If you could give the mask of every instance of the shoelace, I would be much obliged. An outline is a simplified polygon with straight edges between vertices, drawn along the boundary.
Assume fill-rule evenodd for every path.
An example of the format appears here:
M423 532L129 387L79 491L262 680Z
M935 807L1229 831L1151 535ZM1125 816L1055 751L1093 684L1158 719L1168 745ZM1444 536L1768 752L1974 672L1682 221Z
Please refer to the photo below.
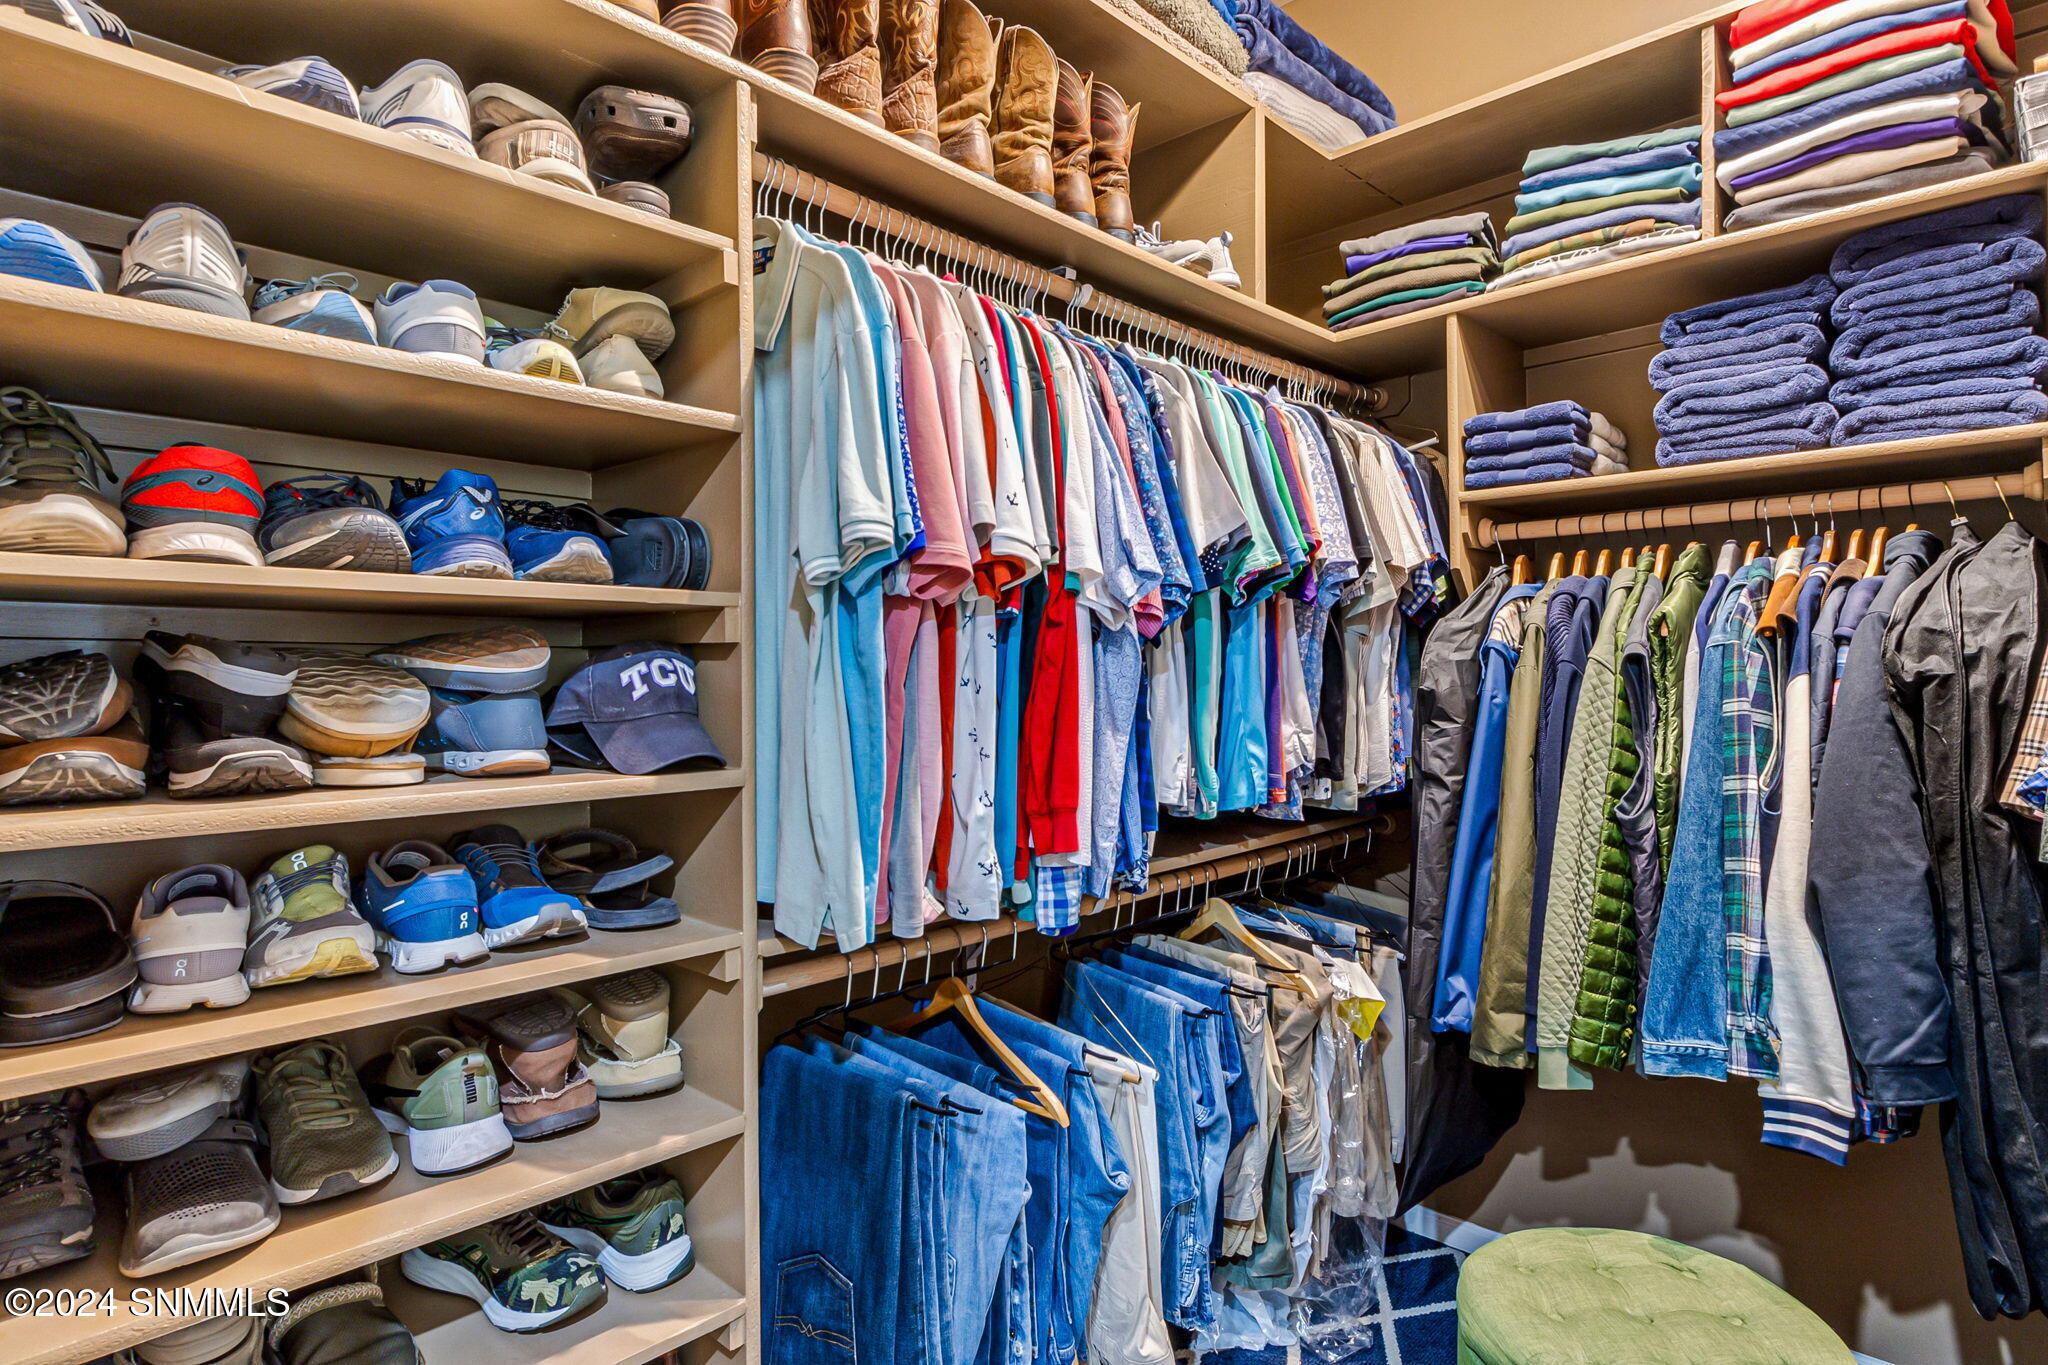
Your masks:
M496 350L530 340L549 339L568 346L573 339L567 331L555 322L551 321L536 329L523 329L487 320L486 331L486 343L488 348Z
M549 1232L528 1212L519 1212L501 1221L499 1229L509 1249L530 1265L549 1258L566 1248L560 1238Z
M24 1188L39 1183L53 1182L60 1178L64 1159L64 1135L70 1116L61 1102L50 1099L32 1099L18 1102L0 1111L0 1122L20 1119L22 1131L11 1137L0 1151L0 1188Z
M102 449L66 411L48 403L41 395L22 386L0 387L0 485L40 482L79 482L98 487L95 472L108 484L116 481L115 469Z
M353 295L360 286L358 278L349 272L330 272L299 280L279 279L268 281L257 290L254 303L258 309L302 294L325 289L338 291Z
M381 507L373 487L360 477L352 475L316 475L297 480L272 484L266 495L266 506L318 509L346 506Z
M294 1059L279 1066L271 1073L271 1082L280 1089L282 1101L295 1127L323 1130L346 1126L352 1118L342 1076L347 1072L346 1057L331 1044L315 1044L311 1050L319 1060Z
M501 504L509 524L524 525L538 529L568 531L578 529L568 507L539 500L519 499L508 499Z
M297 891L315 883L332 883L332 859L304 868L280 875L277 883L281 901L288 898Z
M459 855L479 876L496 880L506 885L521 885L546 886L545 880L541 877L536 856L529 846L501 841L469 843L461 849ZM532 879L529 883L515 883L509 873L522 872Z

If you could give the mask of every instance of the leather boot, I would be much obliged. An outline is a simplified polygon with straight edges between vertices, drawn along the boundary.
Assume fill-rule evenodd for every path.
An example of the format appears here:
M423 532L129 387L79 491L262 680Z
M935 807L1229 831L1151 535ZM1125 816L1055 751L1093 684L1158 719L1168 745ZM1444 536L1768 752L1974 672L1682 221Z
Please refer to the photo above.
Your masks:
M877 126L883 126L880 53L877 44L878 0L810 0L811 25L820 67L816 93L828 103Z
M814 58L806 0L740 0L739 56L758 70L809 93L815 90L819 66Z
M986 177L994 174L989 128L995 73L995 39L987 20L970 0L942 0L939 12L938 127L942 154L957 164Z
M1126 106L1121 94L1112 87L1098 81L1092 89L1090 174L1095 200L1095 215L1101 228L1123 241L1134 242L1136 227L1129 193L1131 156L1135 125L1141 105Z
M612 0L612 3L639 16L658 22L660 17L654 0Z
M1054 194L1058 210L1092 227L1096 225L1094 188L1090 179L1092 76L1084 77L1063 59L1056 61L1057 79L1053 126Z
M737 37L737 24L733 0L676 0L675 4L666 2L661 20L665 27L725 55L734 53Z
M938 48L938 0L882 0L880 30L884 124L893 132L930 152L938 153L936 72Z
M992 127L994 174L999 183L1049 206L1053 204L1052 124L1057 81L1054 55L1044 39L1031 28L1014 25L1004 28L998 41Z

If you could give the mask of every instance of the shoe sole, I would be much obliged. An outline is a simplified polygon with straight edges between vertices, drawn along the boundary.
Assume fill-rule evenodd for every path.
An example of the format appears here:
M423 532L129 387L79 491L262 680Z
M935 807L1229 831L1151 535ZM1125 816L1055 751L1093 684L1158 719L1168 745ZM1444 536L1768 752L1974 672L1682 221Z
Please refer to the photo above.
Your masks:
M148 759L147 747L122 740L87 739L47 741L0 750L0 806L58 802L121 800L139 798L147 792L144 771Z
M0 1279L10 1279L42 1269L90 1256L96 1251L96 1241L89 1232L76 1242L68 1244L32 1235L18 1242L0 1242Z
M671 1285L694 1269L696 1259L693 1242L687 1234L666 1245L636 1256L619 1252L597 1234L586 1229L542 1221L543 1225L574 1248L595 1257L609 1282L630 1292L645 1293Z
M641 1062L600 1062L591 1067L600 1101L630 1099L668 1093L680 1088L684 1082L679 1049ZM632 1079L614 1079L609 1082L598 1077L598 1069L601 1065L607 1072L648 1073Z
M599 1112L598 1102L594 1099L590 1104L573 1109L560 1111L528 1122L521 1122L506 1118L506 1126L516 1140L531 1141L549 1137L578 1128L595 1121Z
M83 669L60 668L54 678L26 680L22 686L0 690L0 737L0 744L34 745L99 734L113 727L133 704L133 692L110 666ZM54 684L59 678L64 683L61 692ZM6 751L0 751L0 762L4 762Z
M98 275L87 272L52 231L40 224L18 224L6 245L0 245L0 273L95 292L103 292L104 286ZM63 23L57 13L42 16ZM28 12L35 13L35 7L31 5Z
M432 1256L420 1249L410 1249L400 1256L400 1269L407 1279L420 1286L466 1297L477 1303L490 1323L500 1330L515 1333L531 1333L555 1326L603 1304L606 1296L602 1291L585 1304L572 1304L560 1309L543 1313L522 1312L502 1305L468 1270Z
M44 553L125 557L129 543L123 524L83 496L55 492L32 502L14 504L0 509L0 550Z
M378 969L374 951L366 951L354 939L338 938L321 942L300 966L275 971L269 966L246 970L244 974L250 985L258 988L320 978L373 972Z
M487 960L489 953L482 934L472 934L453 939L427 942L408 942L380 932L377 946L385 955L394 971L407 975L427 974L453 966L468 966Z
M365 510L312 537L276 547L265 555L265 563L277 567L395 573L410 572L412 556L401 531L387 516Z
M446 537L422 547L414 553L412 571L421 576L477 577L509 580L514 576L512 563L502 541L493 537L479 535ZM444 560L441 556L449 554L455 556Z
M615 930L657 927L675 923L680 917L680 907L673 899L663 898L645 906L621 909L606 909L594 906L586 913L590 928Z
M407 1156L416 1172L429 1176L446 1176L467 1172L495 1162L513 1150L513 1139L501 1113L446 1128L418 1129L410 1127L403 1116L381 1108L374 1111L387 1132L405 1137Z
M345 1171L333 1173L311 1190L286 1186L272 1179L271 1184L273 1193L281 1205L299 1205L336 1197L374 1186L389 1178L399 1170L402 1161L394 1148L388 1159L376 1172L364 1177Z
M247 532L215 524L193 521L138 529L131 539L126 553L128 558L171 560L188 562L227 563L258 567L264 562L254 539Z
M109 1159L119 1161L142 1161L171 1152L196 1138L217 1120L230 1114L237 1102L232 1098L222 1098L145 1130L111 1136L93 1133L93 1143Z
M262 1240L275 1231L281 1219L273 1216L259 1226L254 1226L226 1235L191 1234L173 1239L152 1256L131 1262L124 1249L118 1268L123 1275L132 1278L147 1277L227 1253Z
M545 914L533 916L494 928L486 925L484 936L487 946L493 950L549 938L574 936L587 932L587 921L572 910L554 910Z
M666 308L657 302L631 301L613 308L594 321L589 330L574 343L573 354L579 359L613 336L624 336L633 341L650 361L660 358L673 344L675 336L674 321Z
M532 632L518 627L479 632L465 639L466 650L459 658L437 647L430 652L407 652L407 646L395 646L375 652L377 661L402 669L430 687L458 691L500 694L533 690L545 684L551 651L544 642L536 646Z
M227 754L205 768L170 772L167 794L177 799L235 795L250 795L310 788L314 782L312 765L276 746L264 749Z
M517 572L515 577L529 581L558 582L610 585L614 580L614 570L610 559L601 546L585 540L577 540L569 543L553 557Z
M580 370L570 362L554 356L544 356L529 363L518 372L524 375L578 385L583 383Z
M243 321L252 320L251 311L241 295L199 280L187 280L159 275L152 280L120 286L116 292L121 296Z
M244 1003L251 995L247 980L238 973L211 981L163 983L140 982L131 990L127 1008L133 1013L152 1014L180 1013L201 1005L212 1009L230 1008Z
M479 778L541 774L551 770L551 763L544 750L513 750L474 752L449 752L425 755L428 771Z
M422 687L401 684L364 660L321 659L301 664L278 730L287 738L322 756L368 758L382 755L409 744L428 720L428 705Z

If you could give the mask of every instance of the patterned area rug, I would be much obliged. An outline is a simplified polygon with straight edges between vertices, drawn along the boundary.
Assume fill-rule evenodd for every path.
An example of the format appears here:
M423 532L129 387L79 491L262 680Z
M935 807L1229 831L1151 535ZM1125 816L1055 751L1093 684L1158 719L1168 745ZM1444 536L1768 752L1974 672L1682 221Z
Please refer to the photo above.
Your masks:
M1388 1229L1378 1309L1365 1322L1362 1343L1345 1355L1326 1355L1312 1348L1292 1347L1253 1351L1220 1351L1200 1358L1201 1365L1456 1365L1456 1290L1462 1254L1442 1244L1395 1226Z

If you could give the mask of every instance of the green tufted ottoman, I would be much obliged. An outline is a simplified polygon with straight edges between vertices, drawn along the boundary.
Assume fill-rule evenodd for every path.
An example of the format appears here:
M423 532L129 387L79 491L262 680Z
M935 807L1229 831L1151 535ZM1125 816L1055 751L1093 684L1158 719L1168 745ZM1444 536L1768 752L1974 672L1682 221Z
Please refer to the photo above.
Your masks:
M1457 1291L1459 1365L1849 1365L1853 1357L1844 1344L1813 1312L1776 1286L1739 1264L1683 1244L1631 1231L1545 1227L1513 1233L1483 1246L1464 1262Z

